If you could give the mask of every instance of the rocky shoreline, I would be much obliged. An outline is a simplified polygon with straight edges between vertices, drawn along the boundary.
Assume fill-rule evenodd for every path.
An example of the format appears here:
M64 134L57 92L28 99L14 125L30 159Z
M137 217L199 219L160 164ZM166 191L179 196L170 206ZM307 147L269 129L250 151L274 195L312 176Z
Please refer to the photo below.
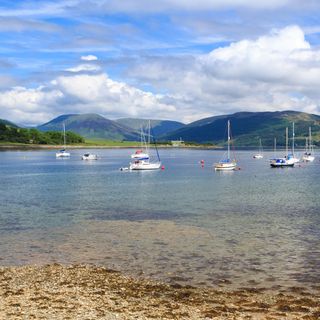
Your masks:
M42 266L0 267L0 319L258 319L300 319L313 320L320 319L320 286L314 285L311 291L301 287L293 287L271 291L254 288L241 288L231 291L208 288L201 288L156 282L151 280L128 277L110 269L88 265L79 265L65 266L56 264Z

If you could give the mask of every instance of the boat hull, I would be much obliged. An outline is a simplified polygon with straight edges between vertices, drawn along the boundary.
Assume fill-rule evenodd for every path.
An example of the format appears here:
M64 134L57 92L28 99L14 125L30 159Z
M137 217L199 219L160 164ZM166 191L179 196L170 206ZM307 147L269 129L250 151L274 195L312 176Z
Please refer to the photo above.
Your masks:
M66 152L60 153L62 152L58 152L57 154L56 152L56 158L69 158L70 157L70 153Z
M282 158L280 159L275 159L270 161L270 166L274 168L285 167L293 167L295 163L292 159L290 160L288 160L284 158L282 160Z
M252 157L255 159L262 159L263 157L263 155L259 154L257 154Z
M161 162L139 162L137 163L130 163L129 169L132 170L157 170L161 168Z
M311 156L303 156L302 159L304 162L313 162L315 159L315 157L310 155Z
M98 156L93 154L89 154L91 155L84 155L82 156L82 160L97 160L98 158Z
M229 163L218 163L214 165L214 169L217 171L231 171L236 169L237 164L233 162Z

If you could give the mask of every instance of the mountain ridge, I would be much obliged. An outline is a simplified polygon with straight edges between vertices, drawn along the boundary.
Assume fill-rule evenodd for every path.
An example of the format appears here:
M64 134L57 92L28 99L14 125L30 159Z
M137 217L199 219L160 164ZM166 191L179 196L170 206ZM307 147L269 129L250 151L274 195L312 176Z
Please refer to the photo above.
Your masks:
M139 139L139 135L135 131L112 120L107 119L100 115L92 113L88 113L86 114L69 114L61 115L55 118L44 124L36 127L41 131L61 131L63 123L65 124L67 130L75 132L88 139L97 139L120 140L135 140Z
M158 137L170 132L181 128L185 126L186 125L181 122L170 120L146 119L138 118L137 118L122 118L115 120L116 122L126 126L135 130L139 132L141 128L141 127L146 128L148 124L149 120L154 136Z
M314 134L320 135L320 116L296 111L287 110L283 111L249 112L238 112L233 114L229 114L210 117L198 120L189 124L182 128L161 137L164 140L173 140L181 138L186 141L201 143L207 143L224 144L227 138L226 131L227 120L230 120L232 130L234 137L234 143L237 145L250 146L257 145L259 137L263 144L269 146L273 145L273 140L276 136L279 143L284 145L285 139L285 127L291 128L293 122L295 122L296 141L302 146L308 133L308 127L312 126Z

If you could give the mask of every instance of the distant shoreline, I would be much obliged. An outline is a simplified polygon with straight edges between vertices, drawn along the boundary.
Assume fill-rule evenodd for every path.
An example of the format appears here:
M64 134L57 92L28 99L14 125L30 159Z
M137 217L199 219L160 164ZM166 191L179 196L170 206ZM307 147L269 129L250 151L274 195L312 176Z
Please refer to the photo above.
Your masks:
M28 144L20 144L0 143L0 151L9 150L7 151L14 150L58 150L64 147L60 145L50 145ZM123 145L119 144L111 145L88 144L74 145L68 145L67 149L115 149L139 149L142 147L139 143L135 145ZM163 149L172 149L176 150L183 149L213 150L224 150L224 147L211 145L212 146L204 145L185 145L177 147L171 145L167 145L159 144L156 148ZM253 151L258 149L254 146L238 146L235 151L248 150ZM285 146L278 146L276 153L285 151ZM302 147L296 147L296 151L300 153L306 150ZM270 147L265 147L264 151L272 152L274 148ZM153 149L154 147L152 146L149 148Z
M48 150L58 150L64 147L57 145L43 145L21 144L0 144L0 150L43 150L41 149ZM66 149L129 149L134 149L141 148L141 144L133 145L93 145L68 145ZM161 145L157 145L157 148L166 149L166 148L171 149L212 149L219 150L223 148L216 146L194 145L187 145L179 147L175 147L170 145L163 145L159 144ZM151 146L150 149L155 148Z

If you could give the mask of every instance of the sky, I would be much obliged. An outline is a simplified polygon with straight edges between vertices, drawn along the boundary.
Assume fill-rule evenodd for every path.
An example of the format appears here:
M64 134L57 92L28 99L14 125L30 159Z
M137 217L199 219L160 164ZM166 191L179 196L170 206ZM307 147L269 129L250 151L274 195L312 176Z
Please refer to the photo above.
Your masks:
M85 113L98 113L110 119L129 117L176 120L188 123L202 118L241 111L271 111L294 110L320 114L320 0L161 0L58 0L52 1L32 0L21 1L0 0L0 118L24 125L38 125L62 114Z

